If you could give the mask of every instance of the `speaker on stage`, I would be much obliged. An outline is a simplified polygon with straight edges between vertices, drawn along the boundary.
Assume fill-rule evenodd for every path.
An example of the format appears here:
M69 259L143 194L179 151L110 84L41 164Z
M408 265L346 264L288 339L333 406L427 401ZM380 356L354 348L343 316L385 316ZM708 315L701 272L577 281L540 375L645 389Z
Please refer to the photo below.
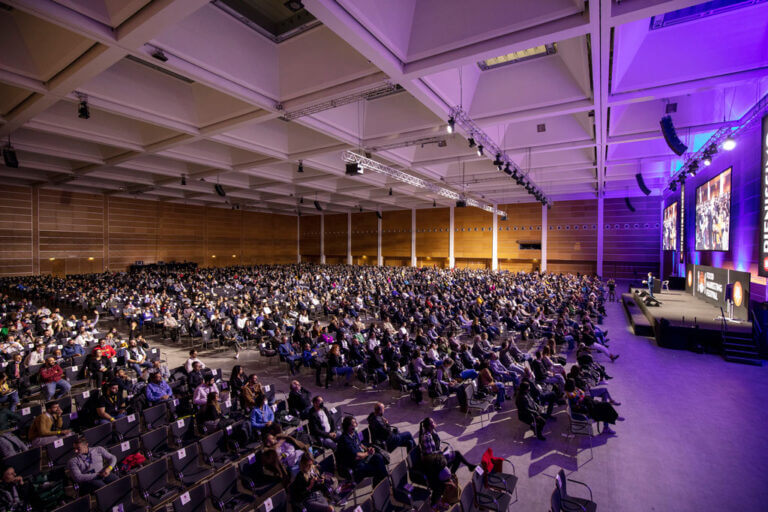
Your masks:
M655 298L648 296L644 298L644 302L647 306L652 307L658 307L660 306L660 302L655 299Z
M724 298L726 302L733 302L734 283L728 283L726 286L725 290L725 294Z

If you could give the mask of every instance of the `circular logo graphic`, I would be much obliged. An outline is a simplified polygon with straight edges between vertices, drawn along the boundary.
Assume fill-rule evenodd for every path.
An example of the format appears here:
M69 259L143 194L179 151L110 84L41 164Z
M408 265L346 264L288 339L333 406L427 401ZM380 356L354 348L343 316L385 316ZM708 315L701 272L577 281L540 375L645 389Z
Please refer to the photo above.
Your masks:
M735 281L733 288L733 302L735 307L739 307L742 305L744 292L741 282Z
M764 270L768 271L768 257L764 258L763 266Z
M687 281L688 287L691 287L693 283L693 275L691 270L689 270L688 273L687 277Z

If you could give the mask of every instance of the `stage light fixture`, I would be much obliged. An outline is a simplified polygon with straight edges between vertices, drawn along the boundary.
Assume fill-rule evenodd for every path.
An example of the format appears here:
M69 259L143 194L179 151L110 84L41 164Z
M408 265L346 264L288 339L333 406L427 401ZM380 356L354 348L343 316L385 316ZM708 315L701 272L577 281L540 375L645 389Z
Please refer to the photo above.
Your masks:
M470 148L471 148L475 147L476 143L473 137L471 135L468 139L468 143Z
M363 169L361 165L357 163L353 162L351 163L347 163L345 167L347 168L345 172L347 176L355 176L363 174Z
M477 146L477 155L479 156L483 156L483 154L484 146L481 144Z
M182 186L186 186L186 175L182 174L181 179L181 184Z
M710 166L711 164L711 158L709 157L705 157L703 160L704 165L706 166Z
M733 150L736 146L736 140L729 136L724 140L722 144L722 148L727 151L729 151Z
M5 165L10 168L19 168L19 162L15 151L10 142L10 137L9 142L2 150L3 157Z
M500 153L496 153L493 163L494 166L500 167L504 164L503 163L501 159L501 155Z
M162 62L167 62L168 58L165 54L162 49L157 48L152 52L151 56L156 59Z
M458 200L456 203L456 207L458 208L462 208L467 206L466 200Z
M303 173L304 172L303 163L300 159L298 162L297 172L299 173Z
M669 187L670 191L675 192L677 188L677 182L674 180L670 182Z
M388 195L391 196L393 195L393 190L391 187L388 192Z
M86 99L81 99L78 106L78 117L82 119L89 119L90 117L90 113L88 104Z
M503 171L508 175L512 176L513 174L513 172L510 167L510 163L508 162L507 162L504 167Z
M293 12L297 12L304 8L304 6L301 0L289 0L285 2L284 1L284 6Z
M455 126L455 120L452 116L448 118L447 127L447 132L450 134L454 132Z
M433 207L436 207L436 201L437 200L433 199Z

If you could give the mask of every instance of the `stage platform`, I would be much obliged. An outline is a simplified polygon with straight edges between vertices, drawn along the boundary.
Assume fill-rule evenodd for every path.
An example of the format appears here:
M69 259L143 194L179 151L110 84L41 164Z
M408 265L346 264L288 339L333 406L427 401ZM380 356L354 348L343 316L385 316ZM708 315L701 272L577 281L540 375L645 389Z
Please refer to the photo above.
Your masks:
M662 304L658 307L648 306L631 288L631 293L622 294L623 306L635 334L642 336L650 336L655 338L660 347L721 353L721 322L718 318L721 314L720 308L698 299L683 291L667 291L655 294L655 298ZM728 322L728 332L733 333L752 333L752 324L748 320L737 322Z

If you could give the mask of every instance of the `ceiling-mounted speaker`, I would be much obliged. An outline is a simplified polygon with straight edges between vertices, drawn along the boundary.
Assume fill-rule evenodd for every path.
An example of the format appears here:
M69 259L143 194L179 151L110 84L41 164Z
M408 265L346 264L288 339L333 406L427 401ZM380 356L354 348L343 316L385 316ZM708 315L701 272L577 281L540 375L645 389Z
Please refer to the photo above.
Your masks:
M458 208L462 208L467 206L466 200L457 200L456 203L456 207Z
M631 203L629 197L626 197L625 199L625 203L627 207L631 212L635 212L636 211L632 204Z
M641 190L645 195L649 195L651 194L651 190L645 185L643 177L641 173L637 173L636 176L635 176L639 187Z
M382 219L383 217L382 218L382 213L379 211L377 211L376 214L377 215L377 219Z
M226 193L223 188L220 184L215 184L214 189L217 194L222 197L226 197Z
M346 169L345 173L349 176L355 176L363 174L363 169L361 165L355 162L346 164Z
M3 147L2 151L4 163L7 167L12 168L19 168L19 163L17 155L13 147L9 143L7 146Z
M322 208L320 203L318 202L320 201L315 200L314 203L315 208L319 211L322 211Z
M672 151L679 156L683 154L687 150L687 146L678 138L672 120L671 116L667 115L661 118L660 125L665 140Z

